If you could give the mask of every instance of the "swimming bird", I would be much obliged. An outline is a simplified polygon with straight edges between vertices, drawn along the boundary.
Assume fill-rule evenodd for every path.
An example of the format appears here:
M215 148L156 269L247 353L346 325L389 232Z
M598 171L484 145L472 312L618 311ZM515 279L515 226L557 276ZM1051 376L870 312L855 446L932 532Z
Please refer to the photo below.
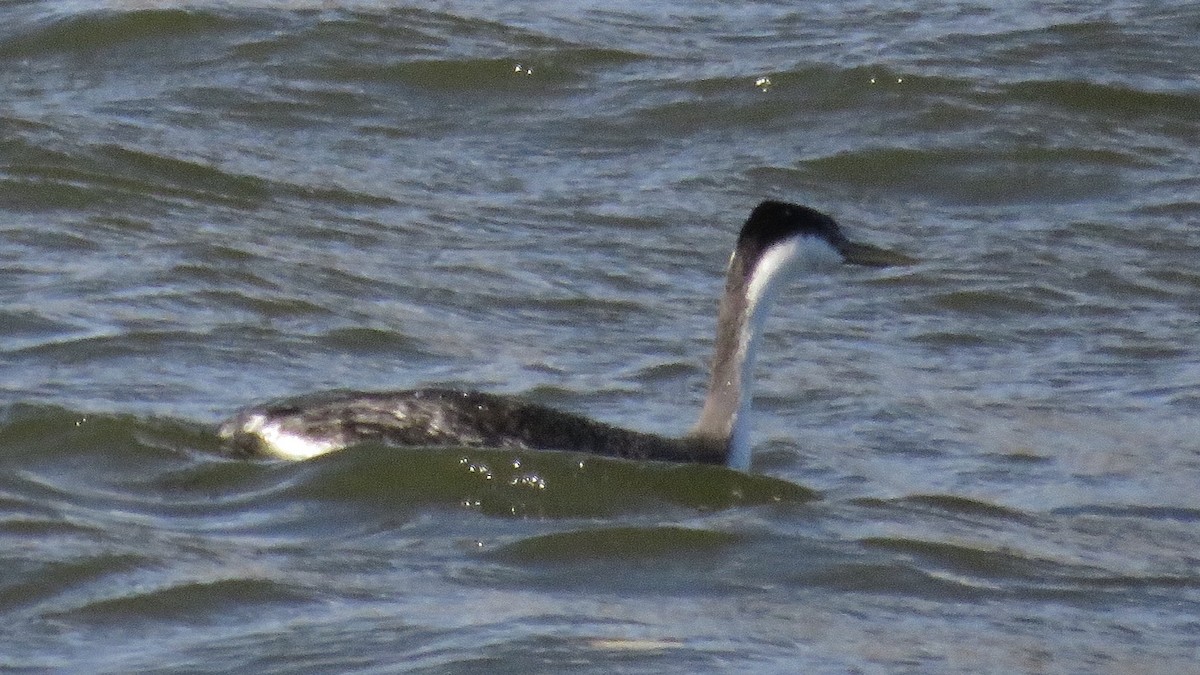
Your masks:
M684 437L669 437L629 430L509 396L434 388L387 392L333 391L279 400L241 410L217 430L226 443L244 454L303 460L365 441L403 446L442 446L571 451L642 460L723 464L743 471L750 467L751 387L756 350L768 309L781 282L796 272L831 267L845 263L880 267L911 262L905 255L849 240L832 217L806 206L766 200L755 207L742 227L727 267L724 293L720 301L709 389L698 421Z

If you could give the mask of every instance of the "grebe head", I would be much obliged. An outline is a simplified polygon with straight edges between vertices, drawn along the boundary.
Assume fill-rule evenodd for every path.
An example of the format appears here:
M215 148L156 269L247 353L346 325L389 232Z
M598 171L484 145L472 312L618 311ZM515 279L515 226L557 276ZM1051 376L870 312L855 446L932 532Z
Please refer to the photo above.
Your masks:
M801 205L775 201L762 201L752 212L741 230L733 256L748 262L741 269L745 282L751 282L750 275L764 276L761 259L778 246L788 246L787 255L778 254L788 259L789 265L799 270L829 268L843 263L876 267L912 264L914 260L901 254L867 244L850 241L833 218L814 209Z
M749 467L750 457L749 435L753 372L757 344L772 299L785 280L798 273L831 268L845 263L880 267L914 262L906 256L867 244L850 241L831 217L805 206L775 201L764 201L753 210L742 228L728 266L725 291L719 310L717 334L709 392L692 435L726 444L728 466L744 470Z

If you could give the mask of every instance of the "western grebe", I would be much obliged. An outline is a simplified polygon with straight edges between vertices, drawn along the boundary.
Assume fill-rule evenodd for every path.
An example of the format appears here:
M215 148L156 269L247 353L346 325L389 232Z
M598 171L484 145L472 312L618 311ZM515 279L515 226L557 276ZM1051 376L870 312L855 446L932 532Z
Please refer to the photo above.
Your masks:
M878 267L909 262L903 255L848 240L832 217L805 206L765 200L753 210L742 228L728 265L724 294L720 301L710 386L698 421L687 435L674 438L628 430L511 397L477 392L430 389L390 392L334 391L280 400L243 410L220 426L218 435L241 452L303 460L365 441L407 446L455 446L534 450L562 450L636 459L723 464L742 471L750 468L749 420L755 351L769 305L780 282L793 272L846 263Z

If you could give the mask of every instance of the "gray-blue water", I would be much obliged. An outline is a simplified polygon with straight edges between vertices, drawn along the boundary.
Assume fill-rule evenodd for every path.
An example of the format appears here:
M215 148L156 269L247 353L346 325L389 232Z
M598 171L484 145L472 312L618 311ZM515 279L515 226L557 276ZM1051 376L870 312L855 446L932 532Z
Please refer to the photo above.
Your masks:
M1200 673L1200 6L1193 2L829 3L516 3L28 1L0 4L0 669L21 672L371 672ZM760 353L753 472L608 461L572 455L362 447L302 464L231 459L212 429L243 404L322 389L451 386L510 393L633 428L671 434L686 430L700 407L723 268L739 224L763 197L802 202L833 214L854 237L920 257L916 266L805 277L783 292Z

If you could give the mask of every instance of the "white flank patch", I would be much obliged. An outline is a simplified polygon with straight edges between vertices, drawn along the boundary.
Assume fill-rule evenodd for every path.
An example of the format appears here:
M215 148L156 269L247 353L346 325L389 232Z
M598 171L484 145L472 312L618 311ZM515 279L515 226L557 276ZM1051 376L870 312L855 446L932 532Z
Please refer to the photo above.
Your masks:
M306 460L341 448L342 444L329 440L320 440L284 431L278 422L269 422L265 416L256 414L251 416L242 427L245 433L258 436L269 453L284 459L295 460Z

